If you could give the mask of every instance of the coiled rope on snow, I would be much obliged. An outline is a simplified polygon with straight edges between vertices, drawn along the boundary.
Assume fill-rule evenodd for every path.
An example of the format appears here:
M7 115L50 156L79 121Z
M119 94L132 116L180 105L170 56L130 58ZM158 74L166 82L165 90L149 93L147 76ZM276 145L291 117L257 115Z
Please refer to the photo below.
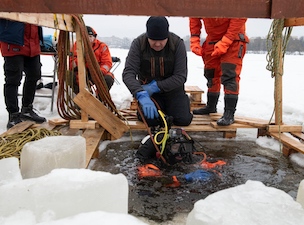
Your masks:
M11 157L15 157L20 158L21 151L24 145L29 142L38 140L48 136L58 136L62 134L58 131L51 131L45 128L31 128L33 129L28 129L20 133L11 134L0 138L0 159L5 158Z

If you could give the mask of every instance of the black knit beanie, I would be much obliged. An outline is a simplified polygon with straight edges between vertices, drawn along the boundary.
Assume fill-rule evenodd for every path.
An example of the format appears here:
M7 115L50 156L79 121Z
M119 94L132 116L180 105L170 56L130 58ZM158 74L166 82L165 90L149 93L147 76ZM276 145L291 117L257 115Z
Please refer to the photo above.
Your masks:
M152 39L153 40L163 40L167 38L168 38L169 28L169 24L166 18L164 17L155 17L153 16L149 18L146 24L147 31L146 33L148 38Z
M89 26L86 26L88 34L89 35L93 35L95 38L97 35L97 34L93 28Z

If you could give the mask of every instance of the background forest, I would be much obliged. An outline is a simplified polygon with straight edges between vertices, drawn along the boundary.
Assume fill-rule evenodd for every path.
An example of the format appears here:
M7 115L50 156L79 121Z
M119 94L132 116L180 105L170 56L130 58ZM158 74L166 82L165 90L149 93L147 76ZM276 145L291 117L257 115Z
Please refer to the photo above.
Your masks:
M247 46L247 51L253 53L262 53L268 51L268 49L272 46L267 45L271 45L271 41L267 40L267 38L257 37L250 37L250 42ZM129 49L130 46L133 39L127 38L120 38L113 36L111 37L99 37L100 40L108 44L110 48L118 48ZM286 54L297 54L301 55L304 54L304 37L290 37L289 40L286 51ZM186 47L187 51L190 51L190 36L185 36L187 37L183 37ZM204 39L203 40L202 38L201 43L203 43Z

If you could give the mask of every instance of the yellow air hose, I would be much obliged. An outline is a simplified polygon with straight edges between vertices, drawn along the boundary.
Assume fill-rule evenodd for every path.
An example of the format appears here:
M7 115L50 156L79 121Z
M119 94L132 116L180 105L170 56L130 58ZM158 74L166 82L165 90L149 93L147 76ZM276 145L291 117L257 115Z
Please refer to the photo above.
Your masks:
M167 121L166 121L164 113L160 110L158 110L158 112L161 117L163 121L165 126L164 130L157 132L154 137L154 142L158 145L162 144L161 148L161 152L160 152L162 155L165 148L167 139L169 138L168 132L168 128ZM163 134L163 138L159 141L157 141L157 137L159 134Z

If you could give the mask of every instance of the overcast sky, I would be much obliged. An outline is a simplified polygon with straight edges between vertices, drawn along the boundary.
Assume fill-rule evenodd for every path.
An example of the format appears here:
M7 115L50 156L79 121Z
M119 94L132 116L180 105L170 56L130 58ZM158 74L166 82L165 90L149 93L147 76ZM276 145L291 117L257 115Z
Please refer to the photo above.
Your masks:
M125 37L132 38L136 37L145 31L145 26L148 16L134 16L100 15L84 15L84 20L86 24L93 27L96 31L100 37L107 37L114 36L122 38ZM247 27L247 35L250 37L267 37L272 21L271 19L248 19L246 27ZM188 17L168 17L170 31L173 32L182 37L189 35ZM299 27L294 27L292 32L292 36L297 36L299 37L304 36L304 27L303 26Z
M127 37L132 39L138 36L146 30L146 22L149 17L147 16L128 16L106 15L84 15L85 24L94 28L100 37L108 37L115 36L121 38ZM249 37L259 37L266 38L270 29L272 23L272 19L248 19L246 25L247 29L246 32ZM189 27L189 17L167 17L170 25L169 30L175 33L183 38L190 34ZM304 26L293 27L292 36L299 37L304 36ZM54 29L44 28L44 34L53 34ZM203 28L201 38L206 37L205 33Z

